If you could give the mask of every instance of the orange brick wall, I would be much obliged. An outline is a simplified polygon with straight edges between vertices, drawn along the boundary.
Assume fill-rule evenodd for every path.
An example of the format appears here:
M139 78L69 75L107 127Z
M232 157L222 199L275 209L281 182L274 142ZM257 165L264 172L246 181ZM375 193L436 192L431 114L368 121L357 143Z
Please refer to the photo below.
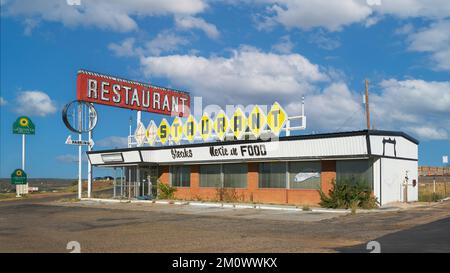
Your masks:
M302 189L263 189L258 188L259 179L258 175L259 169L258 163L248 163L247 189L227 189L228 192L234 191L239 201L244 202L267 203L282 204L305 205L314 205L320 203L320 196L318 190ZM191 165L190 187L178 187L175 196L177 199L190 200L206 200L215 201L219 200L218 191L216 188L203 188L199 186L200 180L199 165ZM333 179L336 177L336 161L322 161L322 169L321 180L322 190L327 193L331 187ZM160 178L161 182L165 183L169 183L169 168L164 165Z

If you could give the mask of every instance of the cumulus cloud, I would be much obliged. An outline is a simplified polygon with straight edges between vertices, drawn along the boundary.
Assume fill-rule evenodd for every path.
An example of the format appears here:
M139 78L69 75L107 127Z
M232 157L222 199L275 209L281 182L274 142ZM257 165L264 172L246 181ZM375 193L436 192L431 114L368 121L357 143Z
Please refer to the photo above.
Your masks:
M371 106L373 118L379 126L412 132L420 138L431 139L448 139L450 132L450 82L446 81L441 82L412 79L404 80L391 79L380 82L381 93L372 95L371 98Z
M409 44L409 50L414 51L431 53L431 59L433 66L436 70L450 70L450 20L444 20L432 24L428 27L415 32L410 31L408 36Z
M312 92L315 87L315 83L328 80L328 76L321 71L318 65L313 64L306 58L299 54L283 54L267 53L248 46L243 46L236 50L233 50L231 56L227 57L214 56L208 57L189 55L151 56L141 58L142 72L149 77L163 77L168 79L175 85L195 91L195 95L200 95L209 100L209 103L218 103L222 104L236 102L237 97L241 103L269 102L274 95L285 101L291 99L291 95L295 94L299 95Z
M94 26L103 29L107 29L124 32L134 30L138 27L135 17L139 17L163 15L194 15L201 12L206 9L207 5L205 0L187 0L183 1L171 0L131 0L127 1L117 0L82 0L80 5L68 5L66 1L62 0L36 0L32 1L24 0L2 1L2 15L11 16L17 16L25 18L32 18L36 20L41 20L53 22L59 22L67 26Z
M179 50L181 46L189 44L188 39L176 34L169 30L165 30L159 33L158 33L156 37L146 42L140 42L144 45L138 46L135 38L125 38L122 42L118 43L110 43L108 47L116 56L121 57L133 57L154 56L158 56L163 53L171 53Z
M45 92L39 91L24 91L20 92L16 98L14 111L19 114L34 116L39 116L43 117L56 112L57 108L55 102L51 100L51 99Z
M331 31L339 31L344 27L356 23L362 23L368 27L374 25L384 16L388 15L402 19L411 18L423 18L433 20L437 20L444 19L450 16L450 2L447 0L348 0L344 1L338 0L267 0L263 1L246 1L249 2L267 5L267 13L259 23L259 27L271 27L275 24L280 24L288 28L299 28L305 30L319 27Z
M70 154L63 154L65 155L60 155L56 157L56 160L63 163L69 163L69 164L73 163L77 163L79 158L78 159L78 155ZM88 161L87 156L84 152L82 155L82 162L86 162Z
M372 9L368 5L362 1L356 0L349 0L345 1L337 0L281 0L277 1L267 1L272 2L269 10L271 15L266 16L262 23L271 26L270 22L281 24L288 28L299 28L304 30L308 30L317 27L322 27L330 31L336 31L341 30L343 26L358 22L363 22L372 13Z
M282 37L281 38L278 43L272 46L272 49L277 52L284 54L286 54L291 53L294 46L294 43L293 43L288 35Z
M133 38L128 38L119 43L109 43L108 47L116 56L121 57L126 57L135 56L137 53L135 49L135 39Z
M97 141L95 142L96 146L101 147L120 148L128 147L128 142L127 137L111 136Z
M203 31L209 38L216 39L220 36L220 33L215 25L212 24L205 21L204 19L191 16L186 16L184 17L179 17L175 18L175 22L177 27L181 29L199 29Z

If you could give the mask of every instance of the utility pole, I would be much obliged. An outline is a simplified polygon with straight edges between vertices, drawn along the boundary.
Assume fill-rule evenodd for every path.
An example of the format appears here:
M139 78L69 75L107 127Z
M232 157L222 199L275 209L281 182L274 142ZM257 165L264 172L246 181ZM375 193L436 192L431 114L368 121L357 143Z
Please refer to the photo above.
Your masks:
M369 131L371 128L370 118L369 103L369 82L366 78L365 83L365 110L366 114L367 128Z

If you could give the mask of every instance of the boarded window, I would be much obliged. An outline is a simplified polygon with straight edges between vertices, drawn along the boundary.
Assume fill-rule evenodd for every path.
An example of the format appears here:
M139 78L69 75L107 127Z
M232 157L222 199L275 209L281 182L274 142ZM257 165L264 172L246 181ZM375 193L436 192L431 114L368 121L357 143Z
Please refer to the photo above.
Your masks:
M203 165L201 166L200 167L200 187L222 187L221 178L221 166L219 165Z
M276 162L277 163L270 162L272 163L259 163L259 188L286 188L286 162L280 162L282 163Z
M224 187L229 188L246 188L247 186L247 175L248 171L247 164L224 164L223 166L224 180L224 184L223 182Z

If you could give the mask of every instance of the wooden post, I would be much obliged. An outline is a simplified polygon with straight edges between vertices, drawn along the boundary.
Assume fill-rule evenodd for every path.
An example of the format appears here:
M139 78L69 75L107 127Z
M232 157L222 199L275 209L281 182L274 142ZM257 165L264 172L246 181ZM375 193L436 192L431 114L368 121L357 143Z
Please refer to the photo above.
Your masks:
M366 78L365 83L365 109L366 113L367 129L370 130L371 128L370 118L369 103L369 92L368 88L369 84L369 82Z

